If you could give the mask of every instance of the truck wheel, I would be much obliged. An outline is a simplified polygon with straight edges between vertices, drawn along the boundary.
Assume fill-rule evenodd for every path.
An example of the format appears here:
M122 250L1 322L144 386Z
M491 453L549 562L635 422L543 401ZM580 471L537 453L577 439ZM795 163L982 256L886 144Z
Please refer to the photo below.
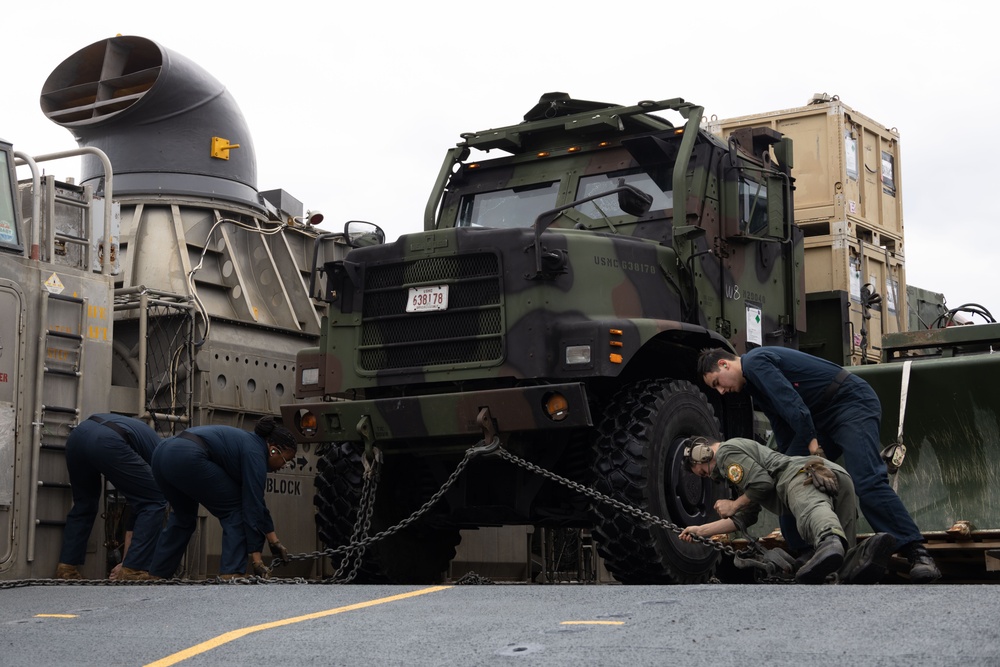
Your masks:
M725 493L722 486L688 472L683 465L682 438L693 435L719 436L719 425L705 395L688 381L646 380L620 390L604 413L596 443L596 489L606 495L682 526L705 523L710 513L714 514L713 503ZM593 507L598 550L610 572L621 582L634 584L699 583L707 581L714 569L719 552L704 545L679 541L674 531L646 523L599 501Z
M418 521L389 537L368 546L353 582L360 583L418 584L439 582L455 554L460 535L458 530L433 528ZM362 446L356 443L335 443L317 462L316 492L314 498L317 533L321 542L328 547L333 548L349 543L353 535L363 487ZM391 459L384 464L376 493L375 505L367 535L371 536L395 525L421 506L438 488L427 489L427 471L416 459L408 459L404 462ZM334 567L339 567L343 559L339 555L332 557Z

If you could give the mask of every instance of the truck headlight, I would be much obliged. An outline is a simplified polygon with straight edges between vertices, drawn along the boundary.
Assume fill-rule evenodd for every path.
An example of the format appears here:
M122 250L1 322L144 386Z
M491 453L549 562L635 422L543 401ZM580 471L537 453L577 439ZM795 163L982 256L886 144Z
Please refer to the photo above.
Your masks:
M303 386L308 385L316 385L319 381L319 368L305 368L301 370L301 383Z
M589 364L591 361L591 347L587 345L566 346L565 361L566 365L583 364Z

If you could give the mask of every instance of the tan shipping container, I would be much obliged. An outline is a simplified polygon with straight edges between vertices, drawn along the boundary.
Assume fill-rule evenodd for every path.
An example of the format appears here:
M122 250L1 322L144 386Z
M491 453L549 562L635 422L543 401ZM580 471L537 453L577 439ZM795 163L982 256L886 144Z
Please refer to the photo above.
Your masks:
M826 293L838 290L848 292L852 363L875 362L880 361L882 336L886 333L896 333L907 328L908 318L906 296L905 263L901 257L893 254L883 247L876 246L846 235L837 235L831 238L805 238L806 293ZM879 302L868 308L869 319L865 321L862 300L865 289L882 297Z
M814 103L801 107L727 119L710 119L707 129L725 139L735 130L747 127L771 127L793 140L793 175L795 179L795 219L807 236L831 234L830 225L838 221L848 222L859 239L874 233L887 233L892 239L903 240L899 133L894 129L888 129L833 97L822 95L814 97Z

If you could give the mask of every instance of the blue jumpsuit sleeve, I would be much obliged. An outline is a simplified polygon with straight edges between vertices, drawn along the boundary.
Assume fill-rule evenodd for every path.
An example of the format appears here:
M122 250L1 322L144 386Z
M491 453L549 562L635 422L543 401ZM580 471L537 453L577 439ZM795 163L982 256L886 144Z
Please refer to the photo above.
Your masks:
M242 455L241 467L242 475L243 514L247 548L249 553L261 551L265 540L265 535L274 530L272 518L264 501L264 495L267 470L264 446L259 436L248 434L249 438L241 449Z
M764 396L766 405L760 406L770 420L781 452L791 455L803 455L808 453L808 444L817 434L811 413L799 394L777 366L765 355L758 355L752 358L743 357L742 366L743 374L754 388L753 392Z

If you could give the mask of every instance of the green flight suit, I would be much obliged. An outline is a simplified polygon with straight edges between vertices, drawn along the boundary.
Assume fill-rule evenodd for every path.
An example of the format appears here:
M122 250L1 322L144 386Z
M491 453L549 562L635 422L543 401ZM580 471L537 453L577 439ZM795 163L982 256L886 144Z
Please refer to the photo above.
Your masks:
M815 547L831 533L842 537L850 548L856 545L857 503L852 480L844 468L830 461L823 460L824 465L833 470L839 481L839 490L836 497L831 497L806 481L803 466L817 457L791 457L770 449L752 440L740 438L734 438L721 443L716 453L716 468L718 474L740 489L753 503L731 517L741 530L756 523L761 506L778 515L786 512L794 516L801 536Z

